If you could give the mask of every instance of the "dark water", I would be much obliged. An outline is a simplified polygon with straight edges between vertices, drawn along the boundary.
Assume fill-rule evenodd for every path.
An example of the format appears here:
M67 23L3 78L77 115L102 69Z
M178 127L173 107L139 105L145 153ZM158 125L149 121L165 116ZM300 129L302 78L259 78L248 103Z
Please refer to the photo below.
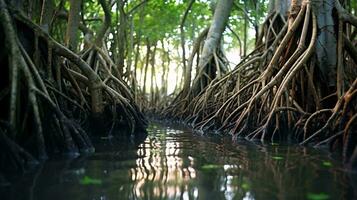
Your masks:
M263 199L310 199L314 200L331 199L356 199L357 187L357 175L345 171L338 158L331 159L328 153L318 150L286 145L270 144L265 145L241 142L232 143L230 139L217 136L198 136L187 130L163 126L156 124L151 124L149 128L149 135L142 144L136 145L132 142L120 142L103 138L96 145L96 154L69 160L56 160L46 162L43 166L31 173L10 178L13 184L6 187L0 187L0 199L67 200L81 199L96 200L119 199Z

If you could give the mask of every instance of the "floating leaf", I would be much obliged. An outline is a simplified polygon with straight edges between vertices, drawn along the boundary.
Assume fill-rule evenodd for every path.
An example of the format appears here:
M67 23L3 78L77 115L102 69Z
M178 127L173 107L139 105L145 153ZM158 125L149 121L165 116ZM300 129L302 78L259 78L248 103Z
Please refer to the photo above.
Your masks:
M241 186L244 190L248 190L250 187L251 186L247 183L243 183Z
M208 165L203 165L202 168L204 170L209 170L221 168L220 167L219 165L207 164Z
M86 176L80 180L80 184L85 185L98 185L102 184L102 180L89 177L90 176Z
M323 166L330 167L332 166L332 163L328 161L323 161L322 164Z
M315 193L308 193L307 195L307 199L312 200L323 200L330 199L329 195L328 195L324 193L317 193L319 194Z
M284 158L280 156L273 156L272 159L277 160L283 160Z

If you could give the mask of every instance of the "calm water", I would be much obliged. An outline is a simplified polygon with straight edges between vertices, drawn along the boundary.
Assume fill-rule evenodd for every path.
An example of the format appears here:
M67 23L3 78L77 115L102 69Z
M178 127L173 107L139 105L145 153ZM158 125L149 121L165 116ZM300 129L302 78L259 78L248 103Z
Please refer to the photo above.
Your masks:
M345 172L338 158L331 159L328 153L302 147L271 144L266 145L240 142L236 143L231 142L230 138L223 138L219 136L203 136L197 135L187 130L154 124L150 124L148 137L140 145L133 142L120 142L103 138L96 144L96 153L70 160L59 160L49 161L35 171L21 176L11 176L12 186L0 187L0 199L66 200L79 199L97 200L120 199L265 199L310 199L314 200L331 199L356 199L357 187L357 175Z

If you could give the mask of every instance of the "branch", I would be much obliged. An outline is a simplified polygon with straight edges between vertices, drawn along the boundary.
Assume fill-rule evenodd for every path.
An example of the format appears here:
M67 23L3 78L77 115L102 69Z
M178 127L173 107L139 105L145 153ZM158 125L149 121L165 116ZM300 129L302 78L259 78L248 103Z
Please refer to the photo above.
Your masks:
M82 23L79 23L79 29L85 34L90 33L88 34L93 34L93 31L87 27ZM63 20L67 20L68 18L68 12L66 11L60 11L62 12L58 12L56 15L56 17L58 17Z
M350 56L354 61L357 65L357 50L351 42L346 36L347 35L343 35L344 41L345 46L347 51L350 55Z
M101 46L102 44L103 39L106 33L110 26L111 22L111 12L107 5L106 0L98 0L101 5L103 10L105 14L104 22L98 33L96 37L95 43L97 46Z
M335 0L335 7L337 10L340 18L346 22L347 22L357 27L357 17L351 14L345 9L342 6L339 1L340 0Z
M257 26L257 24L252 20L250 18L246 9L241 8L236 2L234 2L234 6L240 10L243 11L243 12L245 16L252 25Z
M143 5L148 2L148 0L144 0L137 5L132 8L127 14L127 15L131 15L133 13L139 8Z

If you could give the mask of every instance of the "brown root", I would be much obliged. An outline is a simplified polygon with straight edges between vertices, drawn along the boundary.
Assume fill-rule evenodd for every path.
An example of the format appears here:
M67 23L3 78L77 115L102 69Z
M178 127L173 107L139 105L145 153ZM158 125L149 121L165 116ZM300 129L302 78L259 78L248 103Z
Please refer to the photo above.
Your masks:
M146 119L140 111L134 100L132 92L123 80L117 75L115 66L104 46L100 46L98 40L87 50L82 55L78 55L53 39L44 30L14 8L7 5L4 0L0 0L1 24L4 28L0 31L5 37L7 52L0 59L5 74L9 76L5 85L0 84L1 102L4 106L3 110L8 110L8 115L1 115L0 119L9 123L8 131L4 132L0 128L0 141L14 165L21 169L28 160L42 160L55 153L75 156L79 153L93 152L94 148L88 134L88 126L90 117L94 116L103 119L104 129L99 130L105 135L114 127L120 127L126 131L120 131L121 135L130 135L136 132L144 132L147 125ZM106 22L101 29L101 34L105 34L111 22ZM12 72L7 74L5 69Z

